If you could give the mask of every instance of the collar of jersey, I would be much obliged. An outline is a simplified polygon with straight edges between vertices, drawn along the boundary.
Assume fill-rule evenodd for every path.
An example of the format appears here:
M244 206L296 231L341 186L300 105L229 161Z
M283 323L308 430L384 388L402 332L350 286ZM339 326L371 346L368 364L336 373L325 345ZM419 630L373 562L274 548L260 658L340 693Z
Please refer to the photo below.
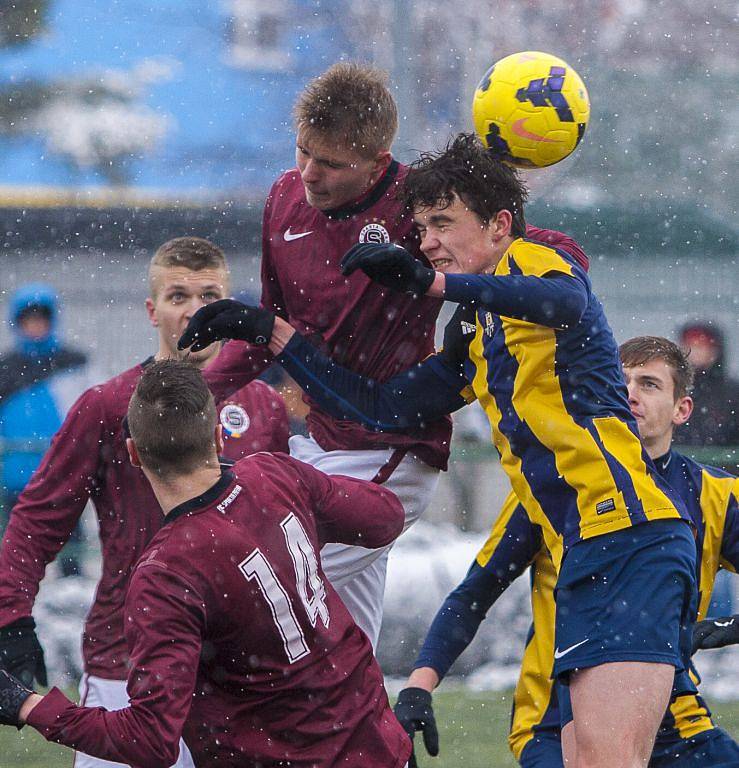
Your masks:
M662 476L666 472L671 462L673 457L673 452L671 448L668 452L659 457L652 459L659 472Z
M164 525L168 524L185 515L200 511L213 505L226 491L234 480L234 476L230 469L222 472L221 478L216 483L203 493L174 507L165 518Z
M399 169L399 161L393 160L384 175L370 191L365 196L354 202L338 208L322 211L329 219L346 219L371 207L376 204L385 193L395 179Z

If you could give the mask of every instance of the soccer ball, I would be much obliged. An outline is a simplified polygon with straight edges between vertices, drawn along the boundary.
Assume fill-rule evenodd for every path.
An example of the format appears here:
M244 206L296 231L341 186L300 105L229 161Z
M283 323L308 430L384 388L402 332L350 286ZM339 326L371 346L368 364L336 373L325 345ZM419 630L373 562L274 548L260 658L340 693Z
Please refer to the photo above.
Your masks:
M562 60L548 53L529 51L510 55L493 64L483 77L475 92L472 109L475 130L487 147L509 163L521 167L543 167L559 162L573 152L582 138L589 119L590 107L588 95L583 82L576 72Z

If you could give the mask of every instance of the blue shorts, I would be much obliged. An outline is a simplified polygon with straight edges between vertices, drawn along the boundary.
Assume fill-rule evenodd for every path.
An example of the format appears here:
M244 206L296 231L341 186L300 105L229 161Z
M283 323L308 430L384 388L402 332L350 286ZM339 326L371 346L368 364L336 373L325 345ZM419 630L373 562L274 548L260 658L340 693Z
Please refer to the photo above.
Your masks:
M519 765L523 768L564 768L560 735L559 731L552 730L538 731L524 748L519 759Z
M657 741L647 768L709 768L739 768L739 746L726 732L719 728L713 728L688 739L680 739L665 745Z
M673 695L697 692L687 673L689 668L692 630L697 607L696 568L696 544L691 528L684 521L671 519L651 522L579 542L571 548L564 559L555 591L556 613L554 678L566 684L572 671L612 662L634 661L671 664L677 670Z

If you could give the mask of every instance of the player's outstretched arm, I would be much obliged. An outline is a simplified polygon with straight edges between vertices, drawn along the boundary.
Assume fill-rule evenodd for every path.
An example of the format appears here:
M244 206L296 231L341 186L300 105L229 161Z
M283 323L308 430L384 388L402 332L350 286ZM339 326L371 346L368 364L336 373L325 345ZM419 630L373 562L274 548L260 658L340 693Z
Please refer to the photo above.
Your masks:
M55 687L46 696L34 698L24 720L48 739L105 760L155 768L167 768L177 761L182 730L190 708L200 656L205 615L204 603L191 584L183 577L150 560L138 567L132 578L126 600L126 635L130 649L131 665L127 686L130 703L125 709L109 711L99 707L83 707L75 704Z
M442 356L436 355L383 383L360 376L335 363L294 330L289 324L265 309L247 306L232 300L222 300L201 308L193 317L178 344L180 349L200 349L221 338L236 338L270 348L277 356L277 360L307 393L336 418L356 421L371 429L379 431L404 431L458 410L469 402L460 394L468 383L457 368L451 369Z
M425 266L401 247L393 244L362 244L353 247L342 260L342 272L348 275L360 268L371 279L393 290L420 295L442 296L445 300L489 310L500 315L554 328L566 328L576 324L586 309L589 299L589 283L582 268L559 259L562 264L541 275L529 274L484 275L439 273Z
M450 370L439 355L434 355L404 372L384 382L363 377L335 363L296 332L276 359L300 386L329 413L338 419L355 421L370 429L378 431L405 431L460 409L469 402L462 393L468 383L458 372Z
M81 396L72 407L39 466L13 509L0 551L0 667L7 670L30 686L34 678L43 686L47 683L43 652L36 636L32 608L47 566L55 557L69 538L83 511L97 478L101 444L104 439L101 396L97 390L91 388Z
M494 524L490 535L464 579L448 596L432 622L406 687L401 691L395 709L396 716L412 739L415 731L423 730L425 743L430 754L438 754L438 733L436 737L436 753L428 748L427 733L437 734L431 695L455 661L471 642L490 608L515 578L525 571L541 548L542 540L539 528L533 525L514 494L510 494Z
M328 475L309 465L287 456L275 456L275 460L289 464L291 472L298 475L309 490L321 546L327 543L341 543L360 546L372 549L385 546L393 542L402 532L405 520L404 508L395 494L378 484L342 475Z
M416 662L414 668L431 667L441 680L458 657L471 642L490 608L510 584L529 567L542 545L541 529L532 524L525 510L512 492L506 500L486 542L473 562L464 579L448 596L431 624Z

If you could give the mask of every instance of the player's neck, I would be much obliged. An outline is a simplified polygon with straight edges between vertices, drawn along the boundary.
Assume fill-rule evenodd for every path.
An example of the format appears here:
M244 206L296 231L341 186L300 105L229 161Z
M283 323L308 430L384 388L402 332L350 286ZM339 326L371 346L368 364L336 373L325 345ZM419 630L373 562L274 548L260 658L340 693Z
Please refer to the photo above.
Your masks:
M165 517L175 508L183 503L200 496L216 484L221 477L221 469L216 456L214 462L208 464L187 474L164 480L144 470L153 490L154 494L162 509Z
M649 457L654 460L659 458L668 453L671 447L672 439L672 430L664 435L652 439L643 441L645 449Z

